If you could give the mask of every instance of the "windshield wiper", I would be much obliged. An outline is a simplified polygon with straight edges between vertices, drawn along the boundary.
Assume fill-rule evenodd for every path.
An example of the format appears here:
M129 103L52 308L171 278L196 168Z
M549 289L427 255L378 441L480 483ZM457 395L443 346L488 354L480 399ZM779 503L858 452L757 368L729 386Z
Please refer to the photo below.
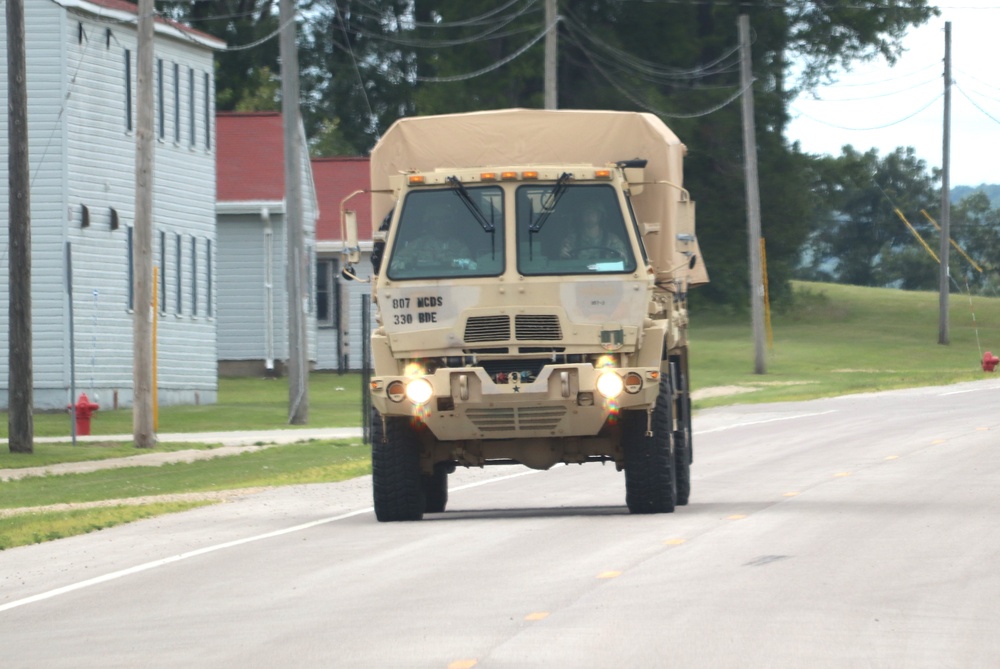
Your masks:
M565 192L567 188L567 182L574 176L570 173L564 172L556 182L551 192L547 195L543 204L543 210L539 215L537 219L529 225L529 233L535 233L539 232L544 224L555 209L559 200Z
M472 199L464 185L454 176L449 176L446 181L455 189L456 194L481 226L484 231L491 233L495 232L495 226L492 220L487 220L486 216L478 206Z

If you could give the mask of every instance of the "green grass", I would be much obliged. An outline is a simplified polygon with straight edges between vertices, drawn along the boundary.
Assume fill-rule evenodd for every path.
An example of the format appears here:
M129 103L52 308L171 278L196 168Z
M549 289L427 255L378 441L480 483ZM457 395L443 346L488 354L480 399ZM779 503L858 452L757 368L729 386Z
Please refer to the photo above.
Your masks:
M269 379L257 378L219 378L218 403L193 406L163 406L158 409L157 432L162 434L210 431L292 429L297 427L288 424L288 378ZM361 422L360 374L311 373L309 379L309 424L301 427L357 427ZM102 398L102 407L91 417L91 435L132 435L133 419L131 408L114 409L106 405L111 398ZM70 437L71 428L69 412L44 412L34 416L34 430L37 437ZM8 417L3 412L0 427L0 438L8 438Z
M102 470L86 473L32 477L0 483L0 508L19 508L169 494L338 481L370 473L369 447L356 442L334 441L311 441L303 443L250 451L243 454L187 463L176 463L153 467L135 467Z
M98 441L92 442L80 441L75 447L70 443L49 443L39 442L34 444L32 454L10 453L8 448L0 448L0 469L12 469L45 466L61 463L80 462L134 456L143 452L136 450L131 441L125 442ZM182 450L209 450L220 447L216 444L180 443L158 443L153 452L170 452Z
M983 350L1000 351L1000 299L973 297L971 308L967 295L949 296L950 345L938 345L939 310L937 293L796 282L794 305L772 316L773 346L767 353L766 375L754 374L754 340L748 314L736 317L710 310L692 315L690 328L691 376L693 390L717 386L740 385L760 387L757 392L699 400L696 409L725 404L798 400L907 387L955 383L992 377L979 367Z
M134 506L119 506L58 512L32 513L4 518L0 518L0 550L26 545L44 542L105 529L113 526L159 515L189 510L210 503L202 501L159 503Z

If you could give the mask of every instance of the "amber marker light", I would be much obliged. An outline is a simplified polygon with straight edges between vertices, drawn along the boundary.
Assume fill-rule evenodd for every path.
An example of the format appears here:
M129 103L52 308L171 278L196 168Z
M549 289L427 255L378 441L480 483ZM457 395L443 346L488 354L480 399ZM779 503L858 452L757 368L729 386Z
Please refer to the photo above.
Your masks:
M497 176L495 172L484 172L480 174L480 179L483 181L497 181Z
M596 179L611 179L611 171L607 169L599 169L595 171L594 175Z
M412 175L408 177L408 183L411 185L421 185L425 183L425 177L422 175Z
M516 180L518 177L518 173L513 171L505 171L501 173L501 180Z
M539 176L537 171L524 171L522 174L522 178L526 180L536 180Z

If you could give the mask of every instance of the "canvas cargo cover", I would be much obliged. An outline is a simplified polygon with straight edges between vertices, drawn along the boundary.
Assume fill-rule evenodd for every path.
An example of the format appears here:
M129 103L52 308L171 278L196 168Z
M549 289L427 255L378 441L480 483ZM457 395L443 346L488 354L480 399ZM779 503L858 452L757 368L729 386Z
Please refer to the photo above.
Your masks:
M440 168L521 166L571 164L605 165L635 158L648 160L643 182L666 182L659 185L648 185L631 201L641 223L660 231L646 236L646 245L657 268L658 278L667 279L675 267L685 263L675 247L679 216L677 204L682 198L683 163L686 147L658 117L647 113L613 111L509 109L458 114L402 118L388 129L371 154L372 224L375 230L393 206L389 177L408 171L428 172ZM699 258L698 268L688 276L691 285L707 282L707 275ZM679 271L688 275L686 266Z

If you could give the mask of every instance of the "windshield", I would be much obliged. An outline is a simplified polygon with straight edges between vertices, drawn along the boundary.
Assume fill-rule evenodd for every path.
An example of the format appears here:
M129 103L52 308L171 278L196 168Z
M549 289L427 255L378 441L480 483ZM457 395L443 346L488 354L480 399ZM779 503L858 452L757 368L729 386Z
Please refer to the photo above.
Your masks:
M503 192L498 186L411 191L405 198L386 275L393 280L456 277L497 276L502 272L504 265L504 251Z
M636 263L615 189L608 185L570 185L561 190L558 198L552 197L554 185L531 185L518 188L516 199L518 250L518 271L523 275L568 274L581 274L636 271Z

